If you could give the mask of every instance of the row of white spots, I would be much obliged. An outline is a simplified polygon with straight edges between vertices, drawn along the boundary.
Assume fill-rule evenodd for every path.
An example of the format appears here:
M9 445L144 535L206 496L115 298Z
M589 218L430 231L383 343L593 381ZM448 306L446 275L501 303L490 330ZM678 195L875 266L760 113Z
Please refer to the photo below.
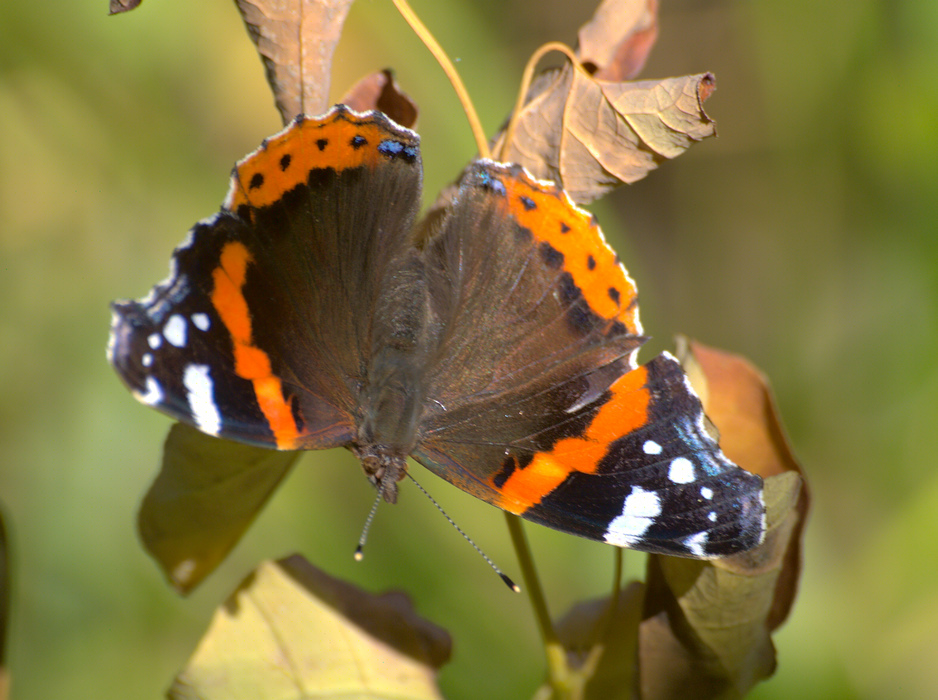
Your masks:
M633 546L638 543L663 510L660 496L653 491L646 490L634 485L624 502L622 513L609 523L604 538L607 543L619 546ZM686 537L682 542L694 556L707 559L708 555L705 550L709 535L708 531L702 531ZM714 495L711 489L703 487L700 494L709 500ZM715 523L717 519L717 513L711 510L707 516L709 521Z
M687 457L677 457L671 461L668 476L673 483L678 483L682 484L691 483L696 479L696 475L693 463ZM652 440L646 440L642 447L644 454L652 456L660 455L663 450L662 446L658 443Z
M208 365L191 364L185 367L183 375L183 384L187 391L187 399L193 420L199 429L210 434L218 434L221 428L221 418L214 400L213 383ZM164 323L161 332L155 332L147 335L147 343L151 351L157 351L162 347L164 341L177 348L184 348L188 339L188 323L185 317L178 313L173 313ZM146 391L139 394L138 398L146 404L155 405L162 403L165 398L165 393L159 381L152 376L146 376ZM207 313L195 312L188 319L200 331L208 331L211 326L211 320ZM141 356L141 364L148 369L154 365L154 352L146 352Z
M172 345L179 348L185 347L187 340L187 320L179 313L170 315L163 327L162 333L153 333L147 336L148 345L153 350L160 349L164 338ZM195 327L204 332L210 329L211 323L210 317L206 313L196 312L191 315L190 320Z
M624 501L622 513L609 523L604 538L607 543L619 546L632 546L639 540L662 512L660 496L653 491L647 491L638 486L633 486L631 491Z

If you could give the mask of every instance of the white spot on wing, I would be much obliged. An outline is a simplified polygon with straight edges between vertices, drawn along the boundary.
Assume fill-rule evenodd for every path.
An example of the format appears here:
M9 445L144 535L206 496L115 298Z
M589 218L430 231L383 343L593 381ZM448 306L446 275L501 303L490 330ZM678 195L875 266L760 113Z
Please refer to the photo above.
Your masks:
M200 331L207 331L210 327L210 319L208 315L202 312L192 313L191 318L192 322Z
M700 493L703 498L709 500L713 498L713 490L710 488L705 486L700 489Z
M158 381L152 377L147 377L146 382L146 392L138 395L139 400L145 404L152 405L162 402L164 395L162 388Z
M704 558L708 556L704 549L708 539L708 533L704 531L690 536L684 540L684 544L690 551L694 555L698 557Z
M194 421L199 429L209 434L217 435L221 427L221 418L214 400L213 391L213 384L210 374L210 368L206 365L193 365L186 366L183 377L183 383L188 392L188 402Z
M670 465L668 477L672 482L684 484L693 482L695 478L694 464L684 456L673 459Z
M187 326L185 319L179 314L172 314L169 318L163 328L163 335L169 343L177 347L181 348L186 345Z
M153 363L153 354L149 353L144 353L141 359L143 367L151 367Z
M160 348L162 344L162 336L157 333L153 333L148 336L147 339L148 344L151 349L155 350Z
M656 455L661 454L662 450L661 445L656 442L652 440L647 440L643 445L643 450L645 454L650 455Z
M717 520L717 515L715 511L711 511L708 515L708 519L712 522L716 522Z
M661 514L661 503L659 495L653 491L647 491L638 486L634 486L624 502L622 513L610 522L604 538L607 543L619 546L630 546L636 543L653 523L655 518Z

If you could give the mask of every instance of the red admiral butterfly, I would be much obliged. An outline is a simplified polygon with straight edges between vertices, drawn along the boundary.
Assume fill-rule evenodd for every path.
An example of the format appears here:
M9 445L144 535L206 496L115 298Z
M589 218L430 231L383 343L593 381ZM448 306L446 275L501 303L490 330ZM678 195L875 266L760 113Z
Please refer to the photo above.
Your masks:
M635 356L644 339L638 317L636 288L590 216L576 207L558 186L533 180L523 168L480 159L466 169L450 207L426 239L414 233L422 176L418 136L377 112L358 114L339 105L320 118L299 118L236 165L222 211L197 225L173 255L171 275L142 300L115 303L108 358L138 399L211 435L282 450L349 447L386 500L394 503L408 454L436 474L488 503L561 531L640 550L700 558L719 557L748 549L763 541L765 521L761 479L729 462L705 429L702 407L678 362L666 353L639 367Z

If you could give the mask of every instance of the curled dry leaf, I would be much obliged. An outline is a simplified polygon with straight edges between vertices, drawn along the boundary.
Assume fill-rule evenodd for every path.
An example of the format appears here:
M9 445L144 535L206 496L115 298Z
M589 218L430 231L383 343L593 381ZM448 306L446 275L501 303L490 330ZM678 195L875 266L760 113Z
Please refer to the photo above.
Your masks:
M713 89L714 79L711 73L656 81L628 82L600 81L568 65L561 69L545 75L532 86L531 94L537 93L526 104L518 118L512 140L507 149L502 150L505 133L497 139L494 151L503 154L503 160L521 163L536 177L561 183L576 203L583 204L598 198L619 184L638 181L663 160L677 157L695 142L715 134L715 125L703 110L702 102Z
M725 559L706 562L659 556L649 556L644 618L638 634L642 700L670 700L680 698L741 698L758 682L769 677L775 670L775 653L767 620L772 608L774 590L783 565L786 547L797 520L796 506L801 482L797 474L790 472L773 477L766 482L766 499L768 534L764 543L750 552Z
M706 413L720 431L720 444L726 455L739 465L766 478L789 472L801 474L803 484L795 507L797 518L785 555L785 562L779 577L772 609L768 617L769 629L775 629L786 619L794 601L801 569L801 542L810 502L810 495L802 468L793 455L782 426L771 389L765 376L744 358L693 341L681 342L680 358L703 400Z
M695 142L716 134L714 124L701 107L714 88L714 78L710 73L655 81L625 82L640 70L657 36L657 0L604 0L590 21L580 29L577 56L585 70L568 65L543 72L533 81L510 136L503 132L496 137L492 150L502 161L522 163L534 176L559 183L577 204L589 203L620 184L638 181L662 161L679 155Z
M270 698L289 699L339 697L408 700L437 700L442 697L436 685L436 672L450 657L451 642L447 632L417 615L403 594L373 595L323 573L297 554L278 562L263 562L216 611L211 624L185 668L178 675L168 695L175 699Z
M385 69L371 74L357 82L343 97L339 102L357 111L379 110L402 126L412 129L416 123L418 112L417 106L409 96L401 90L390 70Z
M267 77L284 125L299 113L318 114L325 112L329 105L329 94L332 60L352 0L236 0L249 33L264 63Z
M775 671L775 654L770 634L789 615L800 573L800 541L808 500L800 469L788 447L767 385L761 374L743 359L696 343L684 344L679 354L697 390L701 394L707 414L721 435L721 446L729 458L765 478L767 533L763 544L751 551L706 563L661 556L649 556L645 617L640 630L640 662L643 700L662 700L687 697L690 688L695 698L739 697Z
M157 561L172 585L181 593L187 593L213 571L237 542L298 457L299 452L280 452L211 437L180 422L172 426L165 443L161 471L145 496L138 515L138 527L144 546Z
M596 79L608 81L624 81L632 78L640 72L657 37L657 0L603 0L590 20L578 30L578 46L576 54L582 64Z

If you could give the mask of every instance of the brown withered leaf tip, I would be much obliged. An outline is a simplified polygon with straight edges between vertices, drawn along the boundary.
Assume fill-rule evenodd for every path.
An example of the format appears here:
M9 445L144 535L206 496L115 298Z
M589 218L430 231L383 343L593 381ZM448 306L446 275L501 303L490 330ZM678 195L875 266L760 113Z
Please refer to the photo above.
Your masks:
M768 628L774 630L788 617L796 596L802 563L802 540L810 503L810 493L804 471L792 452L770 387L764 375L744 358L696 342L680 339L679 356L694 384L700 390L706 413L720 432L720 444L726 455L741 467L767 478L793 472L801 476L801 486L794 509L795 521L786 547L771 609L767 617Z
M418 114L417 106L409 96L402 91L390 70L386 69L371 74L358 81L342 98L340 102L359 112L377 110L382 112L399 124L407 128L414 128Z
M127 12L136 8L141 4L142 0L110 0L109 7L109 14L112 15Z
M236 0L249 34L254 42L265 66L266 74L283 122L287 123L300 113L321 114L329 108L329 94L332 60L352 0Z
M715 125L701 108L700 85L712 86L714 76L705 74L654 81L630 82L598 81L568 66L546 74L533 87L541 91L527 102L518 118L513 138L504 161L522 163L535 177L560 183L576 203L585 204L605 194L619 184L636 182L663 161L678 156L694 143L715 134ZM504 133L496 141L495 152L501 152Z
M635 77L641 70L657 38L658 27L657 18L658 0L604 0L597 9L590 21L581 27L578 33L578 44L576 55L586 70L598 80L613 81L623 81Z

